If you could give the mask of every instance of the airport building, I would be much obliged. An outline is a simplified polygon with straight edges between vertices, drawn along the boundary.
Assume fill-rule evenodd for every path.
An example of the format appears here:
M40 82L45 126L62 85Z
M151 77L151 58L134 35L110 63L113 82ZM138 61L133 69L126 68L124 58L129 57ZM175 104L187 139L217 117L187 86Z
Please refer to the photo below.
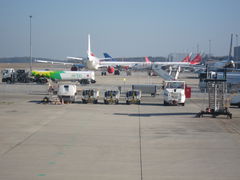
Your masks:
M240 46L236 46L235 48L234 46L234 59L236 60L240 60Z

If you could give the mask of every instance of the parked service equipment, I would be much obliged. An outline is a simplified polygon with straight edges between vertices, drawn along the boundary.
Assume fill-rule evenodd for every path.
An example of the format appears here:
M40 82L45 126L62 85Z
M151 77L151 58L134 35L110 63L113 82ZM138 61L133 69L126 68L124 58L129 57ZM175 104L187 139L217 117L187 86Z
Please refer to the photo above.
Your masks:
M119 103L120 93L119 91L115 90L107 90L109 91L105 91L104 96L104 103L106 104L111 104L109 103L113 104L112 103L118 104Z
M13 68L10 68L2 70L2 82L7 82L9 84L15 82L15 70Z
M57 91L58 98L59 98L61 102L68 102L70 103L75 102L76 97L77 93L77 88L75 84L60 84L58 88L58 93Z
M185 82L183 81L165 81L164 84L163 88L164 90L164 105L177 105L179 104L183 106L185 105L185 98L186 100L185 91Z
M5 82L9 84L12 83L20 82L21 83L25 83L32 82L35 80L31 77L30 76L28 71L27 73L27 71L23 69L19 69L15 71L13 68L7 68L9 69L4 69L2 72L2 82Z
M132 90L137 90L141 91L142 94L150 94L151 96L155 96L157 93L157 85L149 84L137 84L139 85L135 84L137 85L132 85Z
M126 104L130 104L132 103L136 104L140 104L141 100L141 91L137 90L130 90L132 91L127 91L126 94Z
M228 108L226 96L225 97L226 91L226 79L206 79L208 95L208 106L205 111L203 110L196 114L196 117L203 117L204 114L210 115L214 118L220 115L225 115L229 118L231 119L232 118L232 114L229 110Z
M98 102L99 94L99 90L93 89L86 89L82 91L82 102L85 104L89 102L93 102L95 104L99 103Z

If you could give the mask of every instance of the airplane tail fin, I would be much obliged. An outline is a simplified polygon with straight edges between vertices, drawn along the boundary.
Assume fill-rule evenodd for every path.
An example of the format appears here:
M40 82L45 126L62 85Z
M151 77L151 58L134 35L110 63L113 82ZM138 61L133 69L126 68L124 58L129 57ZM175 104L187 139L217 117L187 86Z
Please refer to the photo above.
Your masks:
M89 59L91 58L89 57L95 56L91 51L91 47L90 38L90 34L88 34L88 47L87 54Z
M145 57L145 62L150 64L151 62L148 57Z
M103 53L104 57L106 60L117 61L116 59L112 58L113 57L108 54L108 53L104 52L106 53Z
M197 54L190 63L191 64L193 65L200 64L202 60L202 56L199 54Z
M191 53L183 59L182 62L190 62L191 57L192 53Z
M112 59L112 57L107 53L103 53L103 54L105 58L109 58Z

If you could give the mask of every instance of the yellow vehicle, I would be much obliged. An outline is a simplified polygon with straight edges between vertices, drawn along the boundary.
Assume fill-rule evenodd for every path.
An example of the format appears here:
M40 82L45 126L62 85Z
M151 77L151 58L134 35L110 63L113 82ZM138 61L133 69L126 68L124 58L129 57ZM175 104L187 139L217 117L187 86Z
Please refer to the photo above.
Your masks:
M132 91L127 91L126 94L126 104L130 104L132 103L136 104L140 104L141 100L141 91L137 90L130 90Z

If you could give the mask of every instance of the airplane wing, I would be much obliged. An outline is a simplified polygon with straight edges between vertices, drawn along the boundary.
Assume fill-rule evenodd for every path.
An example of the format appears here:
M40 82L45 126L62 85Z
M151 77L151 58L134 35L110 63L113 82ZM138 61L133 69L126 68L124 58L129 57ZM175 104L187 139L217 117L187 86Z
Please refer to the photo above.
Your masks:
M112 66L114 67L119 66L132 67L138 65L143 65L148 63L144 62L131 62L115 61L100 61L100 66L98 67L107 67Z
M57 61L53 61L39 60L35 60L35 62L42 63L56 64L70 65L72 65L76 63L63 62Z
M84 58L78 57L72 57L68 56L67 59L76 60L82 61L83 59Z
M123 61L125 62L121 61L100 61L100 65L101 67L106 66L127 66L142 65L147 65L150 63L148 62L131 62ZM152 64L164 66L173 65L177 65L182 66L191 64L188 62L152 62Z
M152 64L165 66L170 65L181 65L179 66L184 65L188 65L191 63L187 62L152 62L154 63Z

